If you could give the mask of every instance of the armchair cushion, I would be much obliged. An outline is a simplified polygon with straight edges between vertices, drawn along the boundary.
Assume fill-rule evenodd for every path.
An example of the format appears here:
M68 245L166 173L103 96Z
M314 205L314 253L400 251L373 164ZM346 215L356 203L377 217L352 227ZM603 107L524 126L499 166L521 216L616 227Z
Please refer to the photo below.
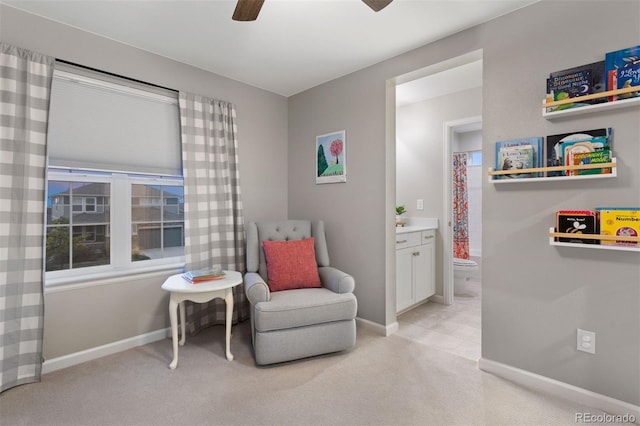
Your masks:
M314 288L321 287L321 283L317 268L314 245L314 237L301 240L279 241L263 241L263 245L267 269L267 283L271 292L294 289L305 288Z
M288 329L298 329L307 326L353 320L357 312L357 302L355 296L351 293L335 293L325 288L315 288L311 289L297 289L271 293L271 301L255 305L254 316L256 332L265 332Z

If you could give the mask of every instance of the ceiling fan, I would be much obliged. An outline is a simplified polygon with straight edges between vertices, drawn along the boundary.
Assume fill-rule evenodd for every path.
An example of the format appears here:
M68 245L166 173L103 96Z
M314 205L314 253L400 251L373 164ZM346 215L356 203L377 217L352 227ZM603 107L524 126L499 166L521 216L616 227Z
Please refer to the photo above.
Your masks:
M238 0L233 15L232 19L236 21L251 21L256 20L263 4L265 0ZM394 0L361 0L367 5L376 12L381 10Z

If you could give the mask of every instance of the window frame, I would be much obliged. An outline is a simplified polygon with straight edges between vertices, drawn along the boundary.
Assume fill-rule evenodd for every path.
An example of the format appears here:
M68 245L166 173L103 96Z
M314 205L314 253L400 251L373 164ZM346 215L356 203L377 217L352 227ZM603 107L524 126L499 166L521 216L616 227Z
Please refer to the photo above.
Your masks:
M47 169L45 203L48 201L48 191L49 181L105 183L109 183L109 203L102 206L110 206L109 224L110 252L109 265L103 265L52 271L45 271L45 288L59 285L76 283L179 268L183 268L185 264L185 255L138 261L131 260L132 246L132 193L131 189L133 184L172 186L184 186L183 176L154 175L146 175L138 173L55 167L51 167ZM49 225L45 219L45 245L43 249L46 258L46 236ZM72 211L72 204L69 214L78 213ZM98 209L97 199L94 208ZM83 200L82 207L83 212L85 208Z

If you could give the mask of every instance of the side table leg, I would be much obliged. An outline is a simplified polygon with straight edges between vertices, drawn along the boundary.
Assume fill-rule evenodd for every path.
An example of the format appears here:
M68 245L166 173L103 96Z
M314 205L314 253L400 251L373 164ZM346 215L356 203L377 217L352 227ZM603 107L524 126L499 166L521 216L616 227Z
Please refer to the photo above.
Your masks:
M185 319L186 315L185 309L185 305L184 301L183 301L179 303L180 322L180 326L181 336L179 343L180 346L184 346L186 339L186 323Z
M172 294L170 298L169 307L170 321L171 325L172 339L173 355L173 359L169 365L170 369L174 369L177 367L178 359L178 334L177 313L179 303L177 303Z
M226 334L225 338L226 342L226 358L230 361L234 359L233 355L231 354L230 347L230 341L232 320L234 300L233 299L233 288L228 288L225 295L226 309Z

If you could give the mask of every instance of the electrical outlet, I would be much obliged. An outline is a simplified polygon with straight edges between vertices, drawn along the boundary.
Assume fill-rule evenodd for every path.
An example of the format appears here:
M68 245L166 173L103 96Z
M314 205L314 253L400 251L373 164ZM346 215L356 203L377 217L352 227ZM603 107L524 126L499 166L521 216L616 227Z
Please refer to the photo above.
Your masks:
M586 331L581 329L577 329L577 350L593 354L595 354L595 332Z
M423 210L424 208L424 206L423 199L417 199L417 210Z

